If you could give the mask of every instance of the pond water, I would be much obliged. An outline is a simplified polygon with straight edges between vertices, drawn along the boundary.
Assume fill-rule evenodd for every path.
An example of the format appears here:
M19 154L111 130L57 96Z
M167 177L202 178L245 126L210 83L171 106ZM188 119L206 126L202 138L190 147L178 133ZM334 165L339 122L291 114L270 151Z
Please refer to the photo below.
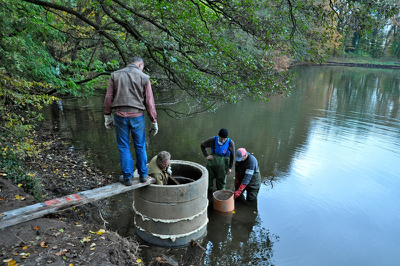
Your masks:
M149 160L161 150L170 151L172 159L192 161L203 165L207 163L200 150L200 142L218 133L220 128L226 127L237 148L244 147L258 159L263 180L257 203L252 205L236 204L234 215L223 216L210 212L207 235L201 244L207 248L205 265L321 265L400 265L400 113L399 109L400 83L400 71L342 67L297 67L291 70L297 74L294 84L295 89L290 97L272 96L269 103L245 101L218 109L215 113L203 114L190 119L174 120L162 111L158 112L159 128L158 136L147 138L147 151ZM88 149L93 156L94 162L116 178L119 174L119 160L114 131L105 131L103 123L102 105L103 95L86 100L63 100L62 107L55 105L48 109L45 116L56 127L72 140L74 146ZM105 205L104 219L110 222L109 226L125 235L131 234L133 225L131 209L131 198L121 195L111 198ZM228 178L227 189L233 189L234 181L232 173Z

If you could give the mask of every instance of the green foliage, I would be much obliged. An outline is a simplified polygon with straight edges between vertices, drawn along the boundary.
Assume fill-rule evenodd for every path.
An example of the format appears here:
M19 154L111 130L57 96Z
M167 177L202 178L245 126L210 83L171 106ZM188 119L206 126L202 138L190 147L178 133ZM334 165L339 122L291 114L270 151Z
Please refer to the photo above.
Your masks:
M43 106L51 104L55 100L58 98L44 94L45 90L52 87L48 84L44 84L39 82L29 82L23 79L17 78L12 78L4 74L4 72L0 71L0 111L2 115L0 118L0 125L2 129L18 139L20 139L28 135L30 131L36 123L42 119L41 115L34 110L39 110L43 108Z
M43 26L43 21L37 18L40 14L41 10L39 7L22 3L0 0L0 19L1 35L0 58L2 62L2 66L11 74L15 76L23 77L29 80L44 81L55 81L55 61L46 50L45 43L47 39L57 38L57 32Z
M365 52L359 51L361 52L353 53L345 53L343 56L347 58L358 59L372 59L372 56L369 54Z
M400 57L400 35L398 34L396 34L393 39L393 41L390 48L392 53L395 57L399 59Z
M66 34L58 26L63 22L39 6L26 3L22 1L14 1L0 0L0 59L2 63L2 67L10 76L19 77L28 80L52 84L52 90L47 93L59 92L76 96L83 95L90 95L93 91L93 86L98 83L90 82L80 85L76 82L81 80L88 71L104 71L108 65L97 60L93 60L93 66L87 67L84 66L88 60L85 56L85 51L82 51L83 57L83 61L77 60L69 65L70 58L63 60L62 56L65 48L63 45L67 40Z
M62 79L69 82L58 89L74 95L78 93L90 93L90 89L106 82L105 76L95 82L92 78L112 71L127 64L133 54L140 55L145 59L146 71L150 73L154 82L154 89L179 89L188 95L204 109L213 110L218 102L233 103L243 98L266 99L268 91L287 92L288 76L286 70L292 60L322 60L323 43L329 39L326 33L332 31L332 27L326 18L331 16L322 3L303 1L211 1L194 0L188 1L120 1L116 0L102 1L55 1L51 2L25 0L43 6L48 10L46 23L65 35L63 42L54 41L45 44L58 52L52 55L62 63ZM79 91L74 85L86 85Z
M95 88L106 86L109 73L127 64L132 55L142 56L145 61L145 71L151 74L154 90L178 89L199 107L190 109L192 113L201 110L214 110L219 103L234 103L243 98L267 100L269 91L289 93L287 68L292 62L309 61L322 62L328 49L334 50L341 35L345 37L344 52L366 52L377 58L384 53L382 48L384 21L398 14L397 1L348 0L344 1L317 0L313 1L299 0L278 1L268 0L223 0L207 1L201 0L175 1L159 0L128 1L112 0L54 1L26 0L12 1L0 0L0 24L1 30L0 57L8 73L31 80L53 84L53 91L76 96L90 96Z
M4 144L0 144L0 170L3 175L7 176L7 178L12 180L15 184L23 188L27 192L35 196L36 200L41 198L38 186L36 181L34 177L35 175L31 173L27 173L18 157L16 157L16 153L14 152L13 148L9 149L5 141ZM5 140L2 133L0 133L0 137Z
M353 53L357 54L362 53L367 53L373 58L379 58L383 56L385 52L389 42L391 42L389 29L393 26L399 24L395 21L399 14L398 1L391 0L387 1L377 1L367 0L361 1L349 0L347 1L337 1L335 4L335 9L338 14L337 27L339 32L341 32L344 36L342 47L343 52L348 53Z
M48 90L52 86L38 82L29 82L20 78L12 78L6 75L4 71L0 71L0 112L2 115L0 118L0 148L1 166L2 172L6 173L8 177L13 179L15 183L22 184L24 189L29 192L33 192L35 185L34 179L29 175L25 174L20 164L20 161L30 157L34 157L39 151L36 147L35 143L29 137L33 132L34 127L42 118L41 114L36 111L42 109L44 105L48 105L58 98L44 94L44 91Z

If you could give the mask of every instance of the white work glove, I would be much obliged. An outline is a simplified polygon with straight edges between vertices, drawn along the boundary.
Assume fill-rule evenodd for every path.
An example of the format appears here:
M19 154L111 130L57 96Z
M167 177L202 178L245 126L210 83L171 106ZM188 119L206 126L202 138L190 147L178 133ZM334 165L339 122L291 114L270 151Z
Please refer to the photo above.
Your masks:
M113 116L111 115L104 115L105 121L105 125L106 129L112 129L114 127L114 123Z
M171 166L168 166L168 167L166 171L169 175L172 175L172 171Z
M158 123L151 123L151 127L149 133L153 136L155 136L158 132Z

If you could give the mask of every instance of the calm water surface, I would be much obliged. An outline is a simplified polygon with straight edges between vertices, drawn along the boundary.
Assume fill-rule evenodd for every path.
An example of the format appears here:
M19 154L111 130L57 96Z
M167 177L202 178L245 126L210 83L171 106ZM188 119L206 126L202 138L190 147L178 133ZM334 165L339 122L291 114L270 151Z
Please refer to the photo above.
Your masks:
M206 265L318 265L400 265L400 113L399 108L400 86L400 71L337 67L301 67L293 69L298 76L295 81L295 89L290 97L273 96L269 103L245 101L219 109L216 113L199 115L189 119L175 120L159 110L159 133L154 137L148 137L148 155L149 159L161 150L169 150L173 159L193 161L205 165L206 161L201 153L200 142L218 133L221 127L226 127L237 148L244 147L258 159L263 177L263 181L257 205L246 206L238 203L233 217L223 217L210 212L209 217L208 233L202 244L207 248ZM55 104L46 116L71 139L75 146L89 149L93 155L93 160L108 173L116 177L119 173L119 161L114 132L105 130L103 123L102 106L103 95L86 100L64 100L62 111ZM122 195L109 200L104 207L103 217L110 222L110 228L128 235L132 233L133 224L130 207L131 202ZM227 189L233 189L233 174L228 179ZM118 214L115 209L123 209Z

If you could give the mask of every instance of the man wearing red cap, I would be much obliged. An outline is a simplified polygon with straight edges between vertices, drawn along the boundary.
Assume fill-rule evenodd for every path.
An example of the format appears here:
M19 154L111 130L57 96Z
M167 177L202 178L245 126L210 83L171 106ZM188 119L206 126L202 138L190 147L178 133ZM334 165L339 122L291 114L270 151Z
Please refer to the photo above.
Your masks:
M211 192L213 187L214 179L216 180L216 186L218 190L225 189L226 179L227 174L231 173L232 166L233 166L235 146L233 141L228 137L228 133L227 129L223 128L219 131L218 135L210 138L201 143L201 149L204 155L208 161L206 167L208 171L209 175L209 186L208 190ZM209 155L205 149L209 147L211 148L211 154Z
M238 198L243 192L245 189L247 192L247 201L253 201L257 199L258 194L261 184L261 177L260 173L257 159L253 155L248 153L244 148L239 148L236 153L235 173L235 186L234 199Z

